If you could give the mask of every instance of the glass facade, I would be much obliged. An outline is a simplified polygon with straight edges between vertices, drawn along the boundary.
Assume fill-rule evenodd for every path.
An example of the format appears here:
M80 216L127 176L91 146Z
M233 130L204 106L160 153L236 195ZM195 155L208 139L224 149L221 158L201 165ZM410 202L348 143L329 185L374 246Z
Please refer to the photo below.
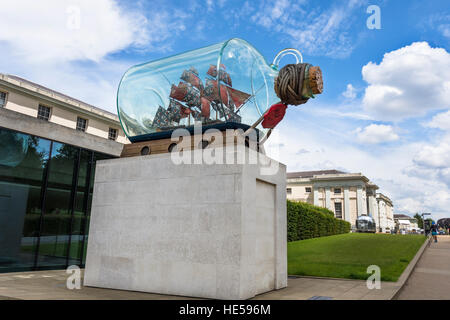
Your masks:
M0 128L0 272L5 272L65 268L70 265L84 266L85 261L95 166L97 160L113 158L112 156L6 129Z

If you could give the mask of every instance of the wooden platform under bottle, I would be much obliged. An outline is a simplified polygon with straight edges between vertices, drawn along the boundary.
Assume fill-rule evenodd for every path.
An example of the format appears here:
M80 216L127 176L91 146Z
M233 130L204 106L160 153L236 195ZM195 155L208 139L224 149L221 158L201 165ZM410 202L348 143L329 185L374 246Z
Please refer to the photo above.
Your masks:
M129 144L125 144L120 157L129 157L150 155L166 153L177 151L221 147L225 147L226 145L231 143L235 144L242 143L247 147L249 147L255 150L260 150L260 149L256 141L248 138L239 137L236 135L227 137L225 131L222 131L222 139L216 138L218 134L207 133L195 135L179 137L178 140L170 138L161 139L138 142L136 142Z

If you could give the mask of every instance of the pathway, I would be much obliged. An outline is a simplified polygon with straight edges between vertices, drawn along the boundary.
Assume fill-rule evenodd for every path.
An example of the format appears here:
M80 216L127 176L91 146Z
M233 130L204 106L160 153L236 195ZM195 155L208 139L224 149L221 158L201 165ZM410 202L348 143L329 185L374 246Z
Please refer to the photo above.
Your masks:
M49 299L66 300L64 299L76 300L80 299L93 300L117 299L122 300L132 299L153 300L189 299L185 297L128 291L86 287L82 286L79 290L69 290L66 286L67 275L65 270L56 270L52 271L43 271L0 274L0 300L7 299L45 300ZM314 299L355 300L376 299L387 300L392 298L399 288L398 283L382 282L381 290L367 290L366 282L359 280L334 279L299 277L289 277L288 282L288 287L256 296L254 299L263 300L303 300Z
M402 290L399 293L396 298L399 300L429 300L440 299L450 300L450 236L438 236L438 243L433 243L426 249Z

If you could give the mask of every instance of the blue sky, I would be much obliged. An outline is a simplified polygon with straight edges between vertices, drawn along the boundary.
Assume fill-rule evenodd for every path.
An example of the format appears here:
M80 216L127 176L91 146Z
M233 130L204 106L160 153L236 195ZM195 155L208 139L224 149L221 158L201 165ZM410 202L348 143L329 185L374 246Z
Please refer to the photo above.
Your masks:
M433 212L435 218L450 216L450 5L448 1L365 0L331 1L230 1L190 0L178 1L52 0L31 1L3 0L2 6L3 17L0 22L0 72L18 75L113 112L117 86L122 75L130 66L236 37L242 38L253 44L270 62L278 51L287 47L297 48L303 53L305 61L323 68L325 92L302 107L289 107L286 117L269 141L271 155L288 165L288 171L328 169L336 168L350 172L362 172L380 186L380 191L391 197L397 213ZM366 25L368 5L379 5L381 12L381 29L369 30Z

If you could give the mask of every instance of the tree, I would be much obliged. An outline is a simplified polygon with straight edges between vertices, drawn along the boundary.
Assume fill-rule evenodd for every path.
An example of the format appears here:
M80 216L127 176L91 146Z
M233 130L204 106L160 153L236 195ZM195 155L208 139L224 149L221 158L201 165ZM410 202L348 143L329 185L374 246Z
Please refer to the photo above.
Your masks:
M417 221L418 225L419 228L423 229L423 220L420 214L418 213L417 212L414 216L414 217Z

